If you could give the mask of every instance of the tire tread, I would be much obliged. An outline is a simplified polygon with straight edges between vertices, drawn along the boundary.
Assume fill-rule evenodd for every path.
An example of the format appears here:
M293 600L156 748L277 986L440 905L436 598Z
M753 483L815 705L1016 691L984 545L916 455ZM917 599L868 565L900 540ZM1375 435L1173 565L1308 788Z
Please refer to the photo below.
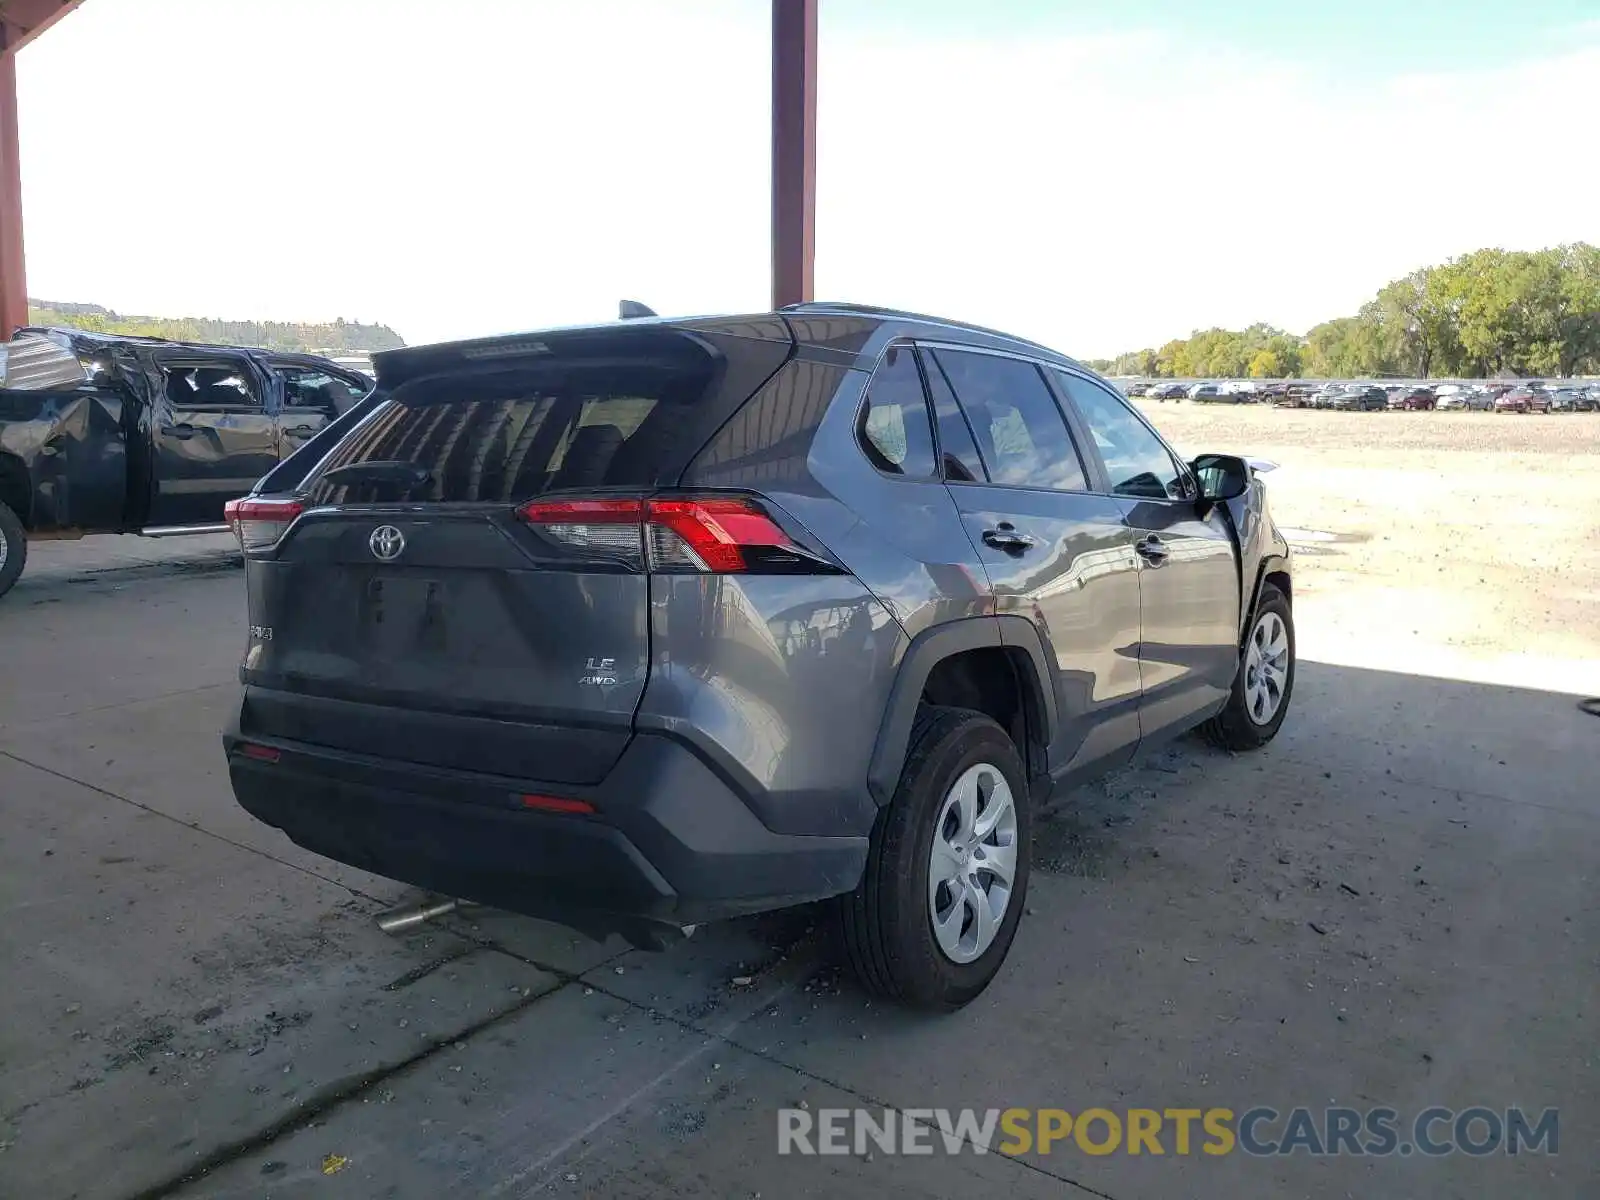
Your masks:
M952 1010L970 999L924 994L916 985L918 965L903 960L906 950L895 934L901 921L924 918L919 905L915 917L902 911L900 871L921 839L918 823L908 818L917 791L924 787L929 762L953 736L976 721L988 726L1010 745L1004 731L983 713L961 708L924 705L916 715L908 742L905 762L893 799L879 812L860 886L835 901L835 922L847 964L867 991L889 1000L925 1008ZM1015 803L1026 804L1026 797L1018 795ZM1015 898L1020 910L1022 896Z
M26 532L21 520L9 506L0 501L0 537L4 537L8 551L4 566L0 568L0 595L4 595L10 589L22 572L26 563L28 546Z
M1242 658L1227 705L1216 715L1200 725L1200 732L1213 746L1230 751L1254 750L1263 746L1275 736L1292 694L1292 675L1290 697L1286 698L1275 722L1269 727L1256 726L1243 709L1243 685L1244 663ZM1264 583L1256 606L1251 615L1251 629L1264 606L1273 601L1282 601L1292 641L1292 617L1286 596L1275 584Z

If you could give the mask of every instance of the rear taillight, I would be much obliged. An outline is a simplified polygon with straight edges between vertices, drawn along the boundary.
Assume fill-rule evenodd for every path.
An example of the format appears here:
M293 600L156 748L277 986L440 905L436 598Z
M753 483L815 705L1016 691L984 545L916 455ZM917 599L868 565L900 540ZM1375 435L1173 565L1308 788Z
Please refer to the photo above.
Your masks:
M756 501L734 497L687 497L683 498L537 500L520 506L517 515L549 536L571 547L644 563L651 571L686 573L763 573L828 570L828 565L799 547Z
M584 800L540 794L521 794L517 797L521 806L531 810L565 814L592 814L596 812L594 805Z
M225 519L231 527L244 551L267 548L279 541L304 510L297 501L245 498L230 501L225 506Z

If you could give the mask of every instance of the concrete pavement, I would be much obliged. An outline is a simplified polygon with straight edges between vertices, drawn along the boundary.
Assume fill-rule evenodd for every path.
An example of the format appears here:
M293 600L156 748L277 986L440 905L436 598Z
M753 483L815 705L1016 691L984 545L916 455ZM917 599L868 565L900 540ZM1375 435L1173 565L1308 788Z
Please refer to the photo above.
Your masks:
M474 909L399 938L377 933L370 918L404 889L307 854L238 811L227 791L218 742L243 641L239 574L224 567L198 574L147 564L107 573L80 563L0 601L0 913L0 963L0 1194L60 1197L556 1195L1178 1197L1587 1195L1597 1175L1592 1133L1600 1114L1595 1068L1600 804L1593 782L1597 728L1566 693L1472 680L1471 664L1440 650L1425 675L1346 665L1313 580L1300 599L1300 621L1323 661L1303 663L1290 723L1267 753L1232 758L1187 739L1078 794L1038 831L1028 913L1007 971L967 1012L933 1019L874 1005L834 968L816 910L716 926L663 955L594 944L524 918ZM778 1158L776 1109L831 1107L1322 1107L1559 1107L1559 1155L1335 1158L1087 1154L1069 1145L1048 1156ZM1594 662L1567 667L1600 692Z

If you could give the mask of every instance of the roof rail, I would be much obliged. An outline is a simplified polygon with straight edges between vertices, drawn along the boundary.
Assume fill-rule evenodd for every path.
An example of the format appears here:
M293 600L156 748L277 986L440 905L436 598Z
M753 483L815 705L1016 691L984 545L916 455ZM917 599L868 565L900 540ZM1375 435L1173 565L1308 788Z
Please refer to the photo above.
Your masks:
M1060 352L1031 339L991 328L938 316L889 307L847 302L807 301L783 306L776 311L782 312L838 312L881 317L895 317L928 322L1002 338L1020 344L1030 346L1057 356L1071 358Z

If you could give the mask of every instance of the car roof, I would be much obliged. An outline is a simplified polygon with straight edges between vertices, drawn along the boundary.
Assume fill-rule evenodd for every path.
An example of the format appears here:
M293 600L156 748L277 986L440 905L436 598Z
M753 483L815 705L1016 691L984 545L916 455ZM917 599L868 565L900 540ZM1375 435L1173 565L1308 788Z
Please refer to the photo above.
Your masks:
M19 333L37 335L56 334L63 335L76 345L88 347L125 344L155 348L172 347L198 351L260 354L266 353L258 348L183 341L140 335L105 333L64 326L28 326L18 329Z
M828 315L833 314L879 319L887 323L928 326L930 330L982 335L984 339L992 339L1011 343L1020 349L1057 359L1076 362L1065 355L1033 340L983 326L933 315L886 307L852 303L824 301L811 301L786 306L776 311L785 313Z
M247 355L258 361L296 361L304 365L327 365L332 361L321 356L298 352L268 350L260 347L229 345L171 339L141 335L106 333L65 326L25 326L17 331L19 335L47 336L53 334L66 339L75 350L88 351L123 345L155 350L170 349L207 354Z
M791 341L823 349L859 367L858 357L875 357L879 343L901 337L940 340L1029 355L1091 374L1098 374L1069 356L1031 340L989 328L942 317L883 306L827 301L808 301L761 313L683 317L641 317L514 332L473 339L400 348L374 353L371 359L381 381L399 380L434 360L486 356L496 350L513 351L519 345L533 345L544 339L580 338L609 331L631 331L657 329L718 333Z

